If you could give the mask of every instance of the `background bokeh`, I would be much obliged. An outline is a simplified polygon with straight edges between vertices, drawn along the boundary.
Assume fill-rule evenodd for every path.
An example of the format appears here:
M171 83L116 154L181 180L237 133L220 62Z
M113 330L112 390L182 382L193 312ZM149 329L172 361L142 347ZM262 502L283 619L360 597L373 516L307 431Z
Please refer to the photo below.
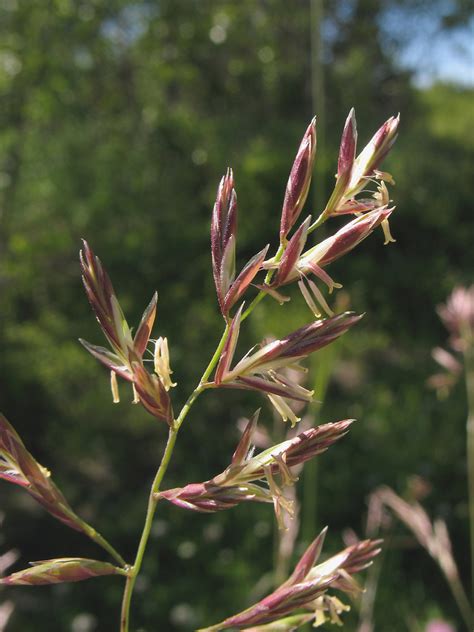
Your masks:
M425 384L436 368L429 351L447 337L434 309L457 283L471 283L474 266L472 202L473 130L472 5L462 0L312 0L153 0L134 2L123 0L1 0L0 15L0 406L39 461L49 467L75 509L108 537L129 560L134 555L149 488L163 448L167 429L130 403L131 395L122 387L122 404L112 405L107 373L77 343L79 336L101 345L101 336L82 289L77 256L81 237L87 238L108 269L130 323L136 323L155 289L160 291L156 332L169 338L177 388L173 393L177 409L200 375L219 338L222 327L210 270L209 219L217 184L227 165L233 166L240 208L238 258L243 263L266 243L277 244L280 209L288 174L299 141L314 112L318 114L318 152L308 211L321 210L332 184L341 130L349 108L355 106L362 144L388 116L401 112L400 138L384 167L395 176L393 230L398 243L385 247L378 231L330 270L349 295L352 309L368 313L357 331L346 336L333 357L315 355L309 380L320 379L325 365L332 369L324 401L311 411L320 422L357 417L350 435L323 456L300 485L303 529L297 550L328 523L327 551L339 550L346 527L364 535L368 494L382 483L404 495L410 475L422 475L433 488L424 503L431 515L445 517L465 584L469 585L465 441L466 406L462 382L442 401ZM273 565L274 531L271 507L246 505L218 515L192 515L162 503L133 604L132 628L143 632L192 630L244 608L260 589ZM374 613L375 631L421 630L436 616L461 627L455 603L433 562L400 525L385 550ZM0 596L16 604L9 632L117 631L122 579L105 578L79 584L2 590ZM207 393L197 403L182 432L166 482L169 487L209 478L226 466L238 436L236 421L263 403L257 394ZM17 570L30 560L76 555L101 558L101 550L46 515L21 489L0 485L0 511L4 514L0 550L18 549ZM308 310L298 296L284 309L268 299L245 325L242 348L270 334L280 334L308 320ZM346 618L347 630L357 630L357 607ZM272 411L265 403L261 419L272 427ZM319 231L325 237L338 223Z

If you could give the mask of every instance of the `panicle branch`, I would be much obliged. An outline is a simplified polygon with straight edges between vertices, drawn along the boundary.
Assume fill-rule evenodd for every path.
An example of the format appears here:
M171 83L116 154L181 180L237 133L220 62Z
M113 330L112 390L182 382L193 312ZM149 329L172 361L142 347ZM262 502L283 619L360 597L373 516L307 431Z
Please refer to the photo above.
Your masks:
M213 386L245 389L258 391L268 396L271 402L284 419L289 417L293 426L298 419L290 410L285 401L287 399L308 402L312 400L313 393L279 372L282 368L298 366L298 363L312 353L334 341L359 321L363 316L347 312L325 319L317 320L290 333L285 338L266 343L261 343L257 351L247 353L232 369L231 366L235 351L240 329L240 325L242 305L231 323L228 338L215 373Z
M201 630L201 632L208 632L222 630L229 628L246 629L250 626L259 626L281 621L284 617L295 615L302 609L312 613L313 620L319 624L327 620L341 624L338 614L350 608L343 604L334 596L326 592L335 589L351 595L359 593L363 590L352 576L368 567L373 559L380 551L381 540L365 540L351 546L320 564L316 564L320 555L327 529L324 529L318 537L311 543L299 561L290 577L272 593L254 605L216 625Z
M231 508L244 501L268 502L273 503L280 527L284 527L283 514L292 512L292 505L285 497L284 488L295 483L298 478L292 473L290 468L299 466L314 457L324 452L334 443L347 433L353 420L347 420L326 424L304 431L292 438L271 447L257 455L253 455L252 437L256 430L259 413L258 410L248 422L233 456L231 463L223 472L206 482L189 484L182 488L177 488L160 492L159 497L167 500L180 507L200 512L209 513Z
M143 359L150 337L156 314L158 296L156 291L143 315L134 337L124 315L107 272L86 241L83 241L83 249L80 253L80 259L86 293L102 330L113 351L79 340L86 349L112 372L111 383L114 403L119 401L118 387L114 375L118 375L133 384L134 392L145 409L156 418L172 426L173 420L173 412L168 391L170 387L175 385L170 379L169 353L167 339L161 337L156 341L155 350L154 374L150 374L145 368Z

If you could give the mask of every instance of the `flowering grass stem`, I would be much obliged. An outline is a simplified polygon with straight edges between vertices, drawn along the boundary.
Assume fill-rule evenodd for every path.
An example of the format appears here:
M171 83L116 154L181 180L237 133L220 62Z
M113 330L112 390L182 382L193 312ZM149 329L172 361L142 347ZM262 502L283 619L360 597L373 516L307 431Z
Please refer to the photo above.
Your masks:
M180 428L192 406L201 393L206 389L206 383L217 363L229 333L229 325L227 324L216 350L204 372L198 384L183 406L178 416L169 429L168 440L158 469L151 487L146 516L134 563L130 570L127 578L122 601L120 632L129 632L130 606L136 580L141 568L159 498L160 486L165 475L173 453L178 433Z
M160 485L165 475L174 450L178 432L192 406L201 393L208 388L207 381L218 362L229 334L230 324L227 323L218 345L208 365L202 375L198 385L193 391L183 406L178 416L174 421L169 430L168 440L157 472L150 491L146 516L134 564L129 570L129 574L127 578L122 601L121 620L120 632L129 632L130 606L136 580L141 568L159 498ZM266 295L265 291L260 291L243 314L242 320L249 316ZM281 244L275 256L276 263L280 260L285 248ZM269 284L274 272L271 270L266 275L265 282Z
M167 469L173 452L177 436L178 430L175 426L169 428L168 440L163 455L161 462L152 485L148 502L146 517L135 560L127 578L122 603L120 632L128 632L129 628L130 608L132 595L136 580L140 570L148 541L158 501L157 493Z
M283 419L294 426L299 419L287 401L311 402L313 393L280 371L287 367L300 369L299 361L336 340L362 318L351 312L332 313L320 290L306 275L314 274L332 290L340 287L322 268L350 251L382 223L387 243L392 240L388 232L389 202L384 180L394 184L390 175L376 169L394 142L399 118L390 117L356 159L356 121L351 109L344 128L339 155L335 189L323 212L309 229L310 215L293 231L308 197L316 150L316 118L312 120L305 132L289 175L282 209L279 234L280 245L274 257L265 261L269 245L260 250L236 274L237 200L232 170L228 169L219 186L211 220L211 247L212 269L220 311L226 324L218 345L194 390L189 395L177 416L174 412L170 389L174 387L167 338L150 339L156 315L158 295L155 291L135 331L127 322L106 269L85 240L80 255L85 292L110 348L81 341L86 350L109 370L114 404L119 402L118 377L132 385L135 400L155 419L167 425L168 438L149 493L146 514L133 564L129 565L102 536L76 516L46 470L38 464L8 421L0 414L0 478L25 488L43 507L64 524L91 537L119 563L120 567L99 561L80 558L59 558L36 563L30 568L0 579L1 584L40 584L82 580L101 575L119 574L126 577L121 609L120 632L129 632L131 604L136 581L141 569L159 499L163 497L179 506L207 512L226 509L248 500L273 503L278 522L283 528L285 511L292 518L293 502L281 490L298 480L291 469L320 454L346 433L353 419L312 427L256 455L249 451L252 433L257 423L258 411L250 420L227 469L206 483L191 483L182 488L160 490L175 448L178 433L193 405L204 390L223 387L258 391L267 397ZM325 594L330 585L351 594L356 586L349 576L364 569L379 552L379 542L368 540L347 548L326 562L314 567L326 533L325 529L308 548L286 583L256 606L222 622L231 624L263 623L304 624L316 615L281 620L280 615L289 615L306 604L318 608L318 621L324 621L328 611L333 622L340 622L337 615L348 608L335 597ZM279 340L254 346L237 364L232 365L241 324L268 293L281 303L291 300L276 290L293 281L300 281L300 288L316 319ZM353 214L358 216L329 238L304 252L307 235L332 215ZM259 273L266 270L264 283L255 285L259 291L244 312L243 296ZM370 201L354 199L364 188L367 181L382 180ZM154 345L153 370L147 371L145 354L150 354L149 342ZM323 318L314 301L318 301L329 318ZM271 609L262 619L262 607ZM207 629L222 629L222 623ZM309 287L302 286L304 276Z
M192 406L201 393L208 387L207 382L218 362L228 337L231 323L227 322L225 329L215 351L198 384L183 406L178 416L170 427L168 439L162 459L151 488L146 517L135 560L127 578L122 601L121 624L120 632L129 632L130 606L135 582L140 571L159 497L159 489L166 472L172 456L178 432ZM242 321L250 315L267 294L261 290L242 314ZM285 246L281 243L274 259L275 263L279 262L285 250ZM322 214L312 227L313 230L323 223L326 218ZM275 271L269 270L265 278L265 284L269 284Z

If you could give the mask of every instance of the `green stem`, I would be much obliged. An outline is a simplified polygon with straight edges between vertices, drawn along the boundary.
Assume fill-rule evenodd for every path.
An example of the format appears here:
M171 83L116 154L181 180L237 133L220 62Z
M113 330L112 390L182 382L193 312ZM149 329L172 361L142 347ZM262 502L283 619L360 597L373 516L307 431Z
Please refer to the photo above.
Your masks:
M318 228L328 219L329 215L326 215L323 211L314 223L309 226L308 230L308 234L309 234Z
M215 352L203 374L200 380L198 388L203 389L203 384L207 381L211 374L219 359L224 346L228 336L230 325L231 324L227 323L224 331ZM187 412L183 414L185 408L188 403L187 401L179 416L177 421L186 416ZM180 426L182 422L181 419Z
M263 299L267 294L265 291L261 290L257 295L252 301L247 309L242 313L241 321L245 320L253 311L255 308ZM285 248L284 244L280 244L278 251L273 259L274 263L278 263L283 255ZM274 274L274 270L269 270L265 278L264 283L269 284Z
M91 531L88 532L89 537L94 541L112 556L122 567L126 568L127 564L123 558L107 540L99 533L95 529L91 528Z
M151 488L149 497L146 517L135 560L133 565L127 578L122 602L121 621L120 632L128 632L129 628L129 615L132 595L136 580L140 570L148 541L157 504L159 499L157 495L163 478L165 474L173 452L178 432L178 428L174 424L169 430L168 439L162 459Z
M129 574L126 581L122 602L120 632L129 632L130 611L131 601L136 580L141 568L159 498L160 486L168 468L174 449L179 430L186 416L197 398L206 388L206 383L219 359L229 332L229 324L227 324L216 350L204 372L198 384L185 403L176 419L169 430L168 439L161 462L151 487L145 521L133 566L129 570Z

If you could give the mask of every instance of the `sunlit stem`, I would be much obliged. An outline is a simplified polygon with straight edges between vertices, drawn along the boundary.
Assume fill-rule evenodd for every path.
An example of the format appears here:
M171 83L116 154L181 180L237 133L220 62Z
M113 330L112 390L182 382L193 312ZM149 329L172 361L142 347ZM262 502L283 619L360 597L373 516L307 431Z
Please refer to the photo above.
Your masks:
M179 430L193 404L201 393L207 388L206 383L219 359L229 333L229 324L227 324L216 350L204 372L197 386L186 401L179 414L169 429L168 439L161 462L151 487L146 516L134 563L130 569L126 582L122 602L120 626L120 632L129 632L130 609L133 592L136 580L140 571L149 538L154 517L159 499L160 486L168 468L174 449Z

